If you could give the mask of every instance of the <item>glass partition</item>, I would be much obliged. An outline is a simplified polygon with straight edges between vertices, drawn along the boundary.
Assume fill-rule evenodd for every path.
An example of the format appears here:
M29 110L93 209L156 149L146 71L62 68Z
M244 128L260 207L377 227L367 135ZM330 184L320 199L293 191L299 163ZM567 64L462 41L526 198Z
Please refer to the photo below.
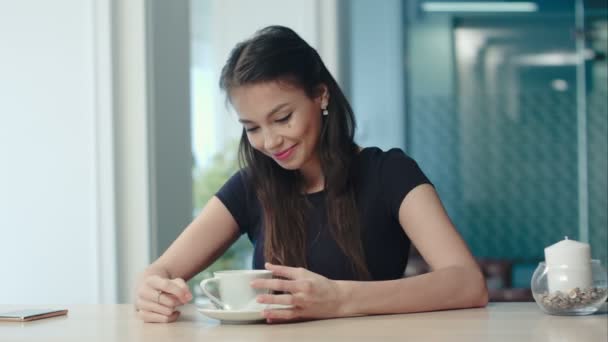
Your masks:
M450 7L432 9L426 1L414 1L404 7L407 116L406 137L407 150L420 164L434 182L446 208L478 259L507 261L511 268L508 287L528 287L533 266L544 258L543 249L566 236L591 243L593 258L607 262L607 149L606 10L605 3L575 2L535 1L522 11L504 5L516 5L524 2L494 2L502 6L477 10L473 7L463 8L456 2L440 2Z

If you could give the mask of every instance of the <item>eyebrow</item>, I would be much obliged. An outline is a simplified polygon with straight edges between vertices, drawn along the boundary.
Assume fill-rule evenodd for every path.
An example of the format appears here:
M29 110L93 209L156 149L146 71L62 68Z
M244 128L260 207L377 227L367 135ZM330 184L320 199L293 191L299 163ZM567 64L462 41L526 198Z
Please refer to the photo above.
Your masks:
M266 113L266 117L269 117L275 114L284 107L288 105L290 103L281 103L273 108L267 115ZM243 119L239 119L239 122L246 124L249 124L254 123L251 120Z

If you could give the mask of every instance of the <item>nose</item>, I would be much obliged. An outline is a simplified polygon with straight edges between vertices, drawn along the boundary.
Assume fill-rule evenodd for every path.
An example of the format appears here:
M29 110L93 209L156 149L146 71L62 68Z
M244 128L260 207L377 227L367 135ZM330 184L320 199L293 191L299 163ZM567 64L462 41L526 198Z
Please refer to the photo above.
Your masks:
M270 129L265 132L264 139L264 147L266 151L276 151L278 148L282 143L282 137L274 132Z

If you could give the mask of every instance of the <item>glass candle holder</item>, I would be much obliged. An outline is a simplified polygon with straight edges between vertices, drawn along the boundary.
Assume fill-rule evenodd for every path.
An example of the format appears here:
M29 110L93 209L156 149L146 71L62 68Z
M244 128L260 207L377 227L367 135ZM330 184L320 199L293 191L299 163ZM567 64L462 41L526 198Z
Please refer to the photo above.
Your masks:
M540 262L532 277L531 284L531 288L533 296L536 302L543 311L552 315L587 315L592 314L599 309L608 297L608 277L606 273L606 269L602 266L599 260L591 260L589 265L591 272L591 280L588 286L582 287L576 286L570 287L569 284L578 282L572 280L582 273L578 268L567 265L551 266L547 266L545 262Z

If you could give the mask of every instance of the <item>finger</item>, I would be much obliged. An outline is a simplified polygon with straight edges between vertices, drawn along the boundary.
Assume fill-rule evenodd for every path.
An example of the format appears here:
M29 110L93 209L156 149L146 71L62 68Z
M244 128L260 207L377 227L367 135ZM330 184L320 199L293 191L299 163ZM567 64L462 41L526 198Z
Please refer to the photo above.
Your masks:
M294 293L298 291L298 285L296 281L279 279L258 279L251 281L251 287L255 289L266 289L275 291L284 292Z
M189 294L190 293L188 289L185 289L169 279L157 277L152 277L148 279L148 283L151 287L173 295L182 301L185 301Z
M304 272L306 271L305 269L279 265L275 265L268 262L264 264L266 269L272 271L273 275L290 279L296 279L302 277Z
M189 293L189 287L185 281L181 278L175 278L170 281L172 281L177 285L182 288L188 291Z
M266 295L260 295L256 298L258 303L270 304L293 305L295 305L295 300L294 296L290 294L286 294L276 295L264 294Z
M269 319L273 321L278 320L291 320L295 319L299 317L299 311L296 309L276 309L274 310L265 310L263 311L263 315L267 320Z
M163 292L159 295L159 290L153 288L147 287L141 291L139 298L143 300L143 301L147 301L160 304L161 305L174 308L182 304L181 300L171 294Z
M158 303L165 306L172 307L177 307L183 304L185 304L182 300L171 294L163 292L159 297L157 293L157 296L159 301Z
M171 280L173 282L178 286L185 290L187 292L186 293L185 297L179 299L183 299L182 303L185 304L190 301L193 297L189 287L185 281L181 278L176 278Z
M140 310L137 314L138 314L139 319L140 317L144 322L153 323L167 323L175 321L180 315L180 311L175 311L175 312L168 316L159 314L158 313Z
M175 312L175 311L174 307L168 307L157 303L144 300L138 299L136 305L139 311L140 310L152 312L157 313L163 315L169 316Z

